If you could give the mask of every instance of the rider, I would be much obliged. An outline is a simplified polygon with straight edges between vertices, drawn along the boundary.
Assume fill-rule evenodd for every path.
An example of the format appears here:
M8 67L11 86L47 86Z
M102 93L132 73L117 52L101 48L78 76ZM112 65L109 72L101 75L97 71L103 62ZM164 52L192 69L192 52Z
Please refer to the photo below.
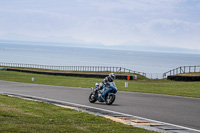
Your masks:
M110 73L109 76L106 77L99 85L99 90L103 89L103 85L108 86L110 85L116 87L114 80L116 77L114 73Z

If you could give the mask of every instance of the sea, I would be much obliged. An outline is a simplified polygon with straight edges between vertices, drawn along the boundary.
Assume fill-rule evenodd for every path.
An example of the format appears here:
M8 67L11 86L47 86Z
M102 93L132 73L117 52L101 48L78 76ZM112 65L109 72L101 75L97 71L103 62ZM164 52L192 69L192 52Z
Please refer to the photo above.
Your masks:
M89 48L58 46L34 44L24 44L0 43L0 62L14 63L35 64L43 65L66 66L95 66L118 67L123 67L131 70L136 71L147 73L147 77L152 78L162 78L163 74L164 73L172 69L182 66L200 66L200 54L173 53L152 52L142 51L120 50Z

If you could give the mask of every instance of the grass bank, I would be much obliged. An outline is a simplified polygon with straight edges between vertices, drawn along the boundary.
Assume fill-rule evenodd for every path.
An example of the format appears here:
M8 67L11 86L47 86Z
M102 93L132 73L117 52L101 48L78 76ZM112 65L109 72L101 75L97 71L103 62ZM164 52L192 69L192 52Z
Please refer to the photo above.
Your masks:
M181 96L190 97L200 98L200 82L187 82L175 81L163 80L156 79L158 80L142 79L144 80L133 81L119 80L115 80L115 82L117 86L119 91L141 92L146 93L162 94L171 95ZM52 85L65 86L77 87L88 88L93 87L96 82L100 82L104 79L94 78L86 78L78 77L58 76L46 75L17 72L7 71L0 71L0 80L14 81L19 82L31 83L40 84ZM128 86L126 89L124 85L126 81L127 83L128 81ZM32 77L34 77L34 82L32 81Z
M139 133L144 133L151 132L146 130L129 126L114 122L110 120L97 116L77 111L60 107L45 103L31 101L0 95L0 132L3 133L11 132L15 132L32 133L30 132L39 133L50 133L73 132L81 133L88 132L111 132L118 133L127 132L136 133L141 132Z
M11 69L29 70L34 71L50 72L56 72L63 73L61 72L66 73L85 73L89 74L87 73L92 74L105 74L109 75L111 72L101 71L71 71L57 70L44 69L34 68L28 68L14 67L6 67L2 69L12 68ZM147 79L146 77L139 74L130 73L126 72L115 72L115 74L120 75L132 75L130 74L135 75L137 75L137 79L141 80L146 79Z

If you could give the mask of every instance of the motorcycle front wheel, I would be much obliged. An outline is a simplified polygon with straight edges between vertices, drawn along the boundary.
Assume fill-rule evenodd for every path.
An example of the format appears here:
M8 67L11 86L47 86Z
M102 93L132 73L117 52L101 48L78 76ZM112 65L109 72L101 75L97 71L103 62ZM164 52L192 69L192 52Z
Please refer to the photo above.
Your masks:
M115 100L115 95L107 95L105 99L107 105L111 105Z
M89 95L89 99L90 103L95 103L97 100L97 95L96 97L97 94L93 92Z

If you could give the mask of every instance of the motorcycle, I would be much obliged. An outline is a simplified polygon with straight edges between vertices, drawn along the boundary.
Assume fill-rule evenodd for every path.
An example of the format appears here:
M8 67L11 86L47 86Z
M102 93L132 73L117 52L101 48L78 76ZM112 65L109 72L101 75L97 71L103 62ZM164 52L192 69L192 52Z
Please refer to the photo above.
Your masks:
M96 86L95 90L92 86L91 91L92 91L89 97L89 100L91 103L95 103L98 99L99 102L104 102L108 105L111 105L115 100L115 95L117 92L117 88L115 86L109 85L105 85L104 84L103 89L99 90L98 91L99 85L97 82L95 85Z

